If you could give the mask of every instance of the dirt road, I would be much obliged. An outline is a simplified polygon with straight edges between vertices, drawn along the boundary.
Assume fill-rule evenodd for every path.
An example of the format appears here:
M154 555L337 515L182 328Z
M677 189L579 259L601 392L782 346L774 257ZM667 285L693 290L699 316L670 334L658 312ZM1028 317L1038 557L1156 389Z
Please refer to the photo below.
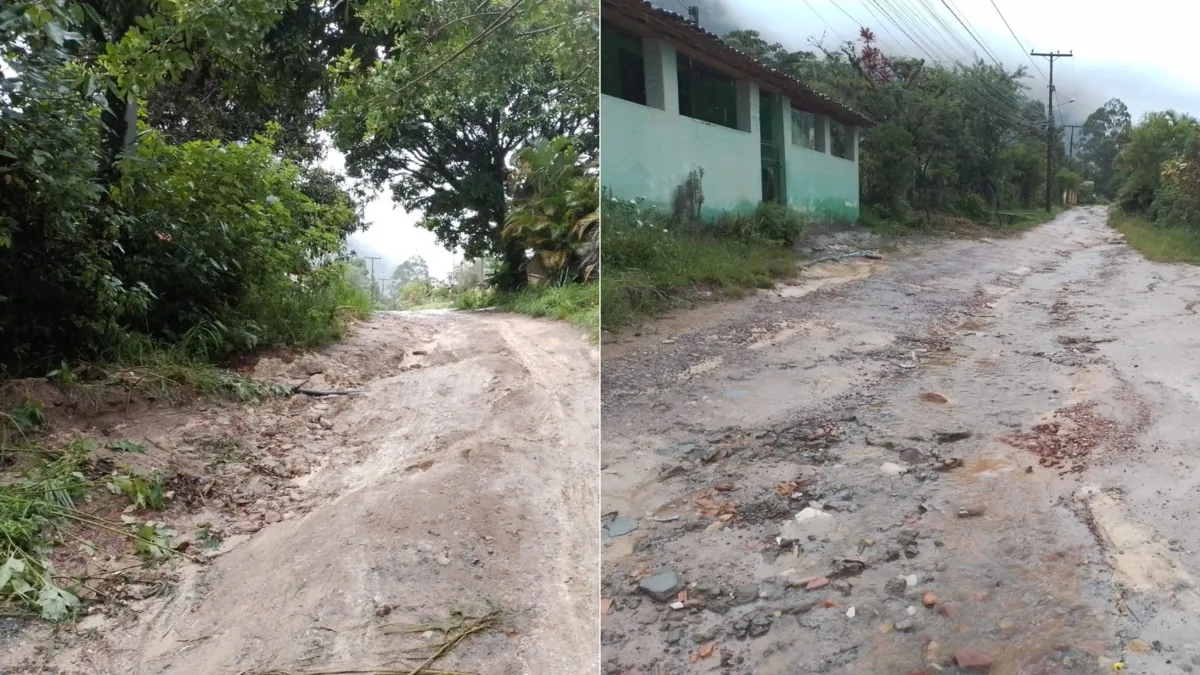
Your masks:
M415 313L378 316L342 344L291 363L265 358L254 370L258 377L322 388L363 387L364 395L331 399L297 397L271 406L156 412L123 420L121 434L185 455L217 427L236 434L261 451L256 458L239 459L234 504L248 504L239 516L208 509L192 516L226 535L219 555L208 564L185 567L161 595L101 607L47 654L27 654L38 637L35 630L5 640L10 668L21 651L29 660L11 672L38 664L42 672L157 675L235 674L273 667L296 674L339 666L360 669L413 662L406 648L438 641L441 635L396 633L398 625L445 621L456 610L478 615L494 603L505 629L467 638L436 667L497 675L596 672L598 600L595 596L598 416L596 351L575 328L503 313Z
M1200 671L1200 598L1195 587L1200 552L1200 454L1194 441L1200 392L1200 268L1149 263L1121 242L1100 208L1075 209L1019 238L910 246L879 261L831 262L776 292L677 315L646 334L603 347L602 509L611 521L604 541L602 644L605 673L875 674L992 672L1007 675L1125 672L1172 673Z

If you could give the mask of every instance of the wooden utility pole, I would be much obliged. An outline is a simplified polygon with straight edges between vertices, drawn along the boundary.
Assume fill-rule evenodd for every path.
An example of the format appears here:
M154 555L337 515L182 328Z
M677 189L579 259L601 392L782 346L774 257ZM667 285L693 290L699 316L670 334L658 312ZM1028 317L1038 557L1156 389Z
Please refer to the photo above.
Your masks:
M1073 56L1073 52L1065 53L1043 53L1031 52L1031 56L1045 57L1049 59L1049 71L1047 121L1047 169L1045 199L1045 206L1048 213L1051 209L1051 196L1053 179L1052 170L1052 154L1054 125L1053 120L1053 104L1054 86L1053 82L1054 62L1055 58L1065 58Z
M374 273L374 261L382 258L380 257L363 256L363 260L370 260L370 279L372 299L374 301L378 300L377 294Z
M1062 125L1066 128L1072 129L1071 130L1069 146L1068 157L1069 158L1073 159L1073 145L1074 141L1075 129L1081 129L1083 125Z

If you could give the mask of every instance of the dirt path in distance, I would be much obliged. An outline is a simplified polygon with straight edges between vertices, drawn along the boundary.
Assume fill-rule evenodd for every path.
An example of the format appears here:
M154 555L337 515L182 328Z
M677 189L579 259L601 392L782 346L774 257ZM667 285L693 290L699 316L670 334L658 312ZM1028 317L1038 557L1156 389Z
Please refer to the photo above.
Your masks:
M436 666L493 675L596 673L598 600L595 595L598 413L596 351L577 330L562 324L494 312L380 314L345 342L293 363L264 358L254 370L257 377L318 388L362 386L362 396L316 399L303 397L265 406L153 412L120 421L122 436L152 441L156 448L191 447L218 428L257 449L230 503L245 505L240 515L210 507L192 518L212 522L225 541L211 563L183 567L165 592L108 607L55 638L43 626L5 638L0 663L16 672L83 673L102 675L231 675L271 667L298 673L340 667L361 669L414 662L407 649L439 640L439 635L397 633L396 626L442 621L456 611L479 614L498 607L503 629L469 637Z
M678 314L603 348L602 510L608 519L602 555L602 655L606 675L674 675L686 673L745 675L995 673L1001 675L1067 675L1125 671L1163 675L1200 670L1200 596L1193 585L1199 574L1200 455L1193 440L1200 395L1200 267L1147 263L1106 226L1103 208L1072 210L1019 238L922 244L873 260L834 262L756 297Z

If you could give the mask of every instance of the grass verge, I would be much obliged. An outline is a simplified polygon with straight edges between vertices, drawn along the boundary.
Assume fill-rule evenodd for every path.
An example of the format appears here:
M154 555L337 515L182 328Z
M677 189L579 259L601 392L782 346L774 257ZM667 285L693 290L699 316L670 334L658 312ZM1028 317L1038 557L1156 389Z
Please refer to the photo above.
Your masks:
M1053 219L1067 209L1060 207L1047 211L1043 209L1020 209L1004 211L998 224L993 213L987 219L975 219L948 213L933 213L930 220L915 211L904 218L897 218L875 207L863 207L861 217L863 226L879 236L898 237L917 235L984 236L1009 236L1024 232Z
M789 249L775 244L746 241L723 237L713 237L691 232L673 233L644 228L633 229L615 228L613 232L602 230L603 241L604 271L601 307L604 329L609 331L631 325L698 299L700 290L708 290L723 296L735 296L756 288L771 287L775 279L795 275L797 256Z
M1123 234L1128 244L1150 261L1158 262L1200 264L1200 232L1183 228L1162 227L1141 216L1120 211L1114 208L1109 211L1109 225Z
M457 297L455 305L460 309L478 309L489 307L536 317L544 317L568 322L586 329L593 342L599 337L600 305L599 284L587 284L567 284L525 288L518 292L502 293L491 291L469 292Z

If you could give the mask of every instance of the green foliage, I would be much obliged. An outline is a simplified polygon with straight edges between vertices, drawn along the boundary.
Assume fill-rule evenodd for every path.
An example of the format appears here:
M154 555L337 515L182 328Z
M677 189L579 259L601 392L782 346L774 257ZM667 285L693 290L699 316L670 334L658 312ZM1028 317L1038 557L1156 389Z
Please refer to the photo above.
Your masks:
M594 341L598 339L600 326L600 284L590 283L586 284L557 284L526 288L516 292L506 293L490 290L472 289L460 295L454 304L460 309L478 309L489 307L536 317L544 317L572 323L588 330L589 337Z
M763 202L758 205L752 219L755 234L764 240L790 246L802 236L807 225L805 216L799 212L784 205L767 202Z
M80 604L76 593L57 585L49 558L52 544L47 534L65 511L73 509L76 501L83 496L87 482L83 471L91 445L78 441L27 472L18 480L0 486L0 559L5 561L0 567L0 599L23 607L50 621L60 621L70 618Z
M695 299L706 293L737 294L752 288L769 287L775 279L795 272L796 255L779 245L754 236L747 237L737 231L736 223L755 223L753 219L726 219L721 227L698 227L679 224L666 212L626 201L606 199L602 205L601 237L604 254L603 289L601 296L601 313L605 330L612 330L632 324Z
M973 215L1030 206L1044 195L1046 150L1046 106L1028 97L1024 69L1010 71L982 62L946 67L907 57L890 57L881 51L874 35L865 28L858 39L818 53L788 51L780 45L768 43L755 31L736 31L725 37L732 45L871 116L879 124L863 131L859 161L863 204L893 215L888 219L905 222L910 209L928 220L934 211L962 211L964 204ZM1056 165L1064 165L1064 151L1055 143ZM987 203L987 208L978 210L978 197Z
M954 210L965 217L977 220L984 220L988 218L988 203L980 196L973 193L968 193L959 196L956 201Z
M165 493L164 480L161 472L156 471L147 476L124 473L115 474L110 478L109 489L113 494L124 495L130 499L132 508L136 510L151 509L160 510L165 508Z
M370 310L359 293L343 284L337 262L345 236L362 225L359 211L336 175L278 158L277 138L286 135L277 124L257 125L258 138L245 128L221 134L241 142L202 140L173 145L168 134L146 127L136 140L128 121L138 102L128 94L150 98L204 61L204 74L251 69L264 57L262 40L290 3L262 0L216 4L194 0L80 5L64 0L34 0L7 6L0 15L0 59L11 65L17 76L0 80L0 345L0 371L43 373L56 363L117 357L131 345L209 362L264 345L311 345L338 337L347 318ZM192 118L187 126L194 134L205 122ZM56 369L65 384L71 371L66 366Z
M516 154L510 179L513 183L513 198L503 232L504 236L518 242L523 248L532 250L538 266L546 278L559 281L588 280L598 266L598 212L599 202L598 175L594 166L581 160L577 148L578 140L563 136L552 140L527 146Z
M1122 209L1146 212L1151 206L1162 183L1163 171L1168 161L1189 152L1196 145L1198 124L1194 118L1168 111L1148 113L1130 132L1128 142L1122 149L1118 159L1118 164L1124 177L1117 197Z
M1095 193L1107 197L1115 196L1119 187L1120 179L1117 160L1122 146L1127 142L1131 127L1131 118L1126 105L1118 99L1111 99L1088 116L1081 129L1080 156L1093 179Z
M1186 263L1200 266L1200 231L1194 227L1168 226L1164 227L1149 220L1144 215L1132 214L1113 208L1109 210L1109 224L1123 234L1128 244L1151 261L1169 263Z
M525 252L518 242L503 236L512 184L507 178L509 159L527 145L569 134L582 137L581 155L594 156L596 149L596 5L575 0L498 5L470 0L428 1L398 4L385 0L366 0L360 10L367 30L396 31L387 60L371 64L348 54L333 67L338 83L327 121L338 148L345 152L349 173L377 187L391 185L393 199L405 209L424 213L422 224L449 247L462 248L469 258L495 256L501 260L496 280L508 289L524 284Z

